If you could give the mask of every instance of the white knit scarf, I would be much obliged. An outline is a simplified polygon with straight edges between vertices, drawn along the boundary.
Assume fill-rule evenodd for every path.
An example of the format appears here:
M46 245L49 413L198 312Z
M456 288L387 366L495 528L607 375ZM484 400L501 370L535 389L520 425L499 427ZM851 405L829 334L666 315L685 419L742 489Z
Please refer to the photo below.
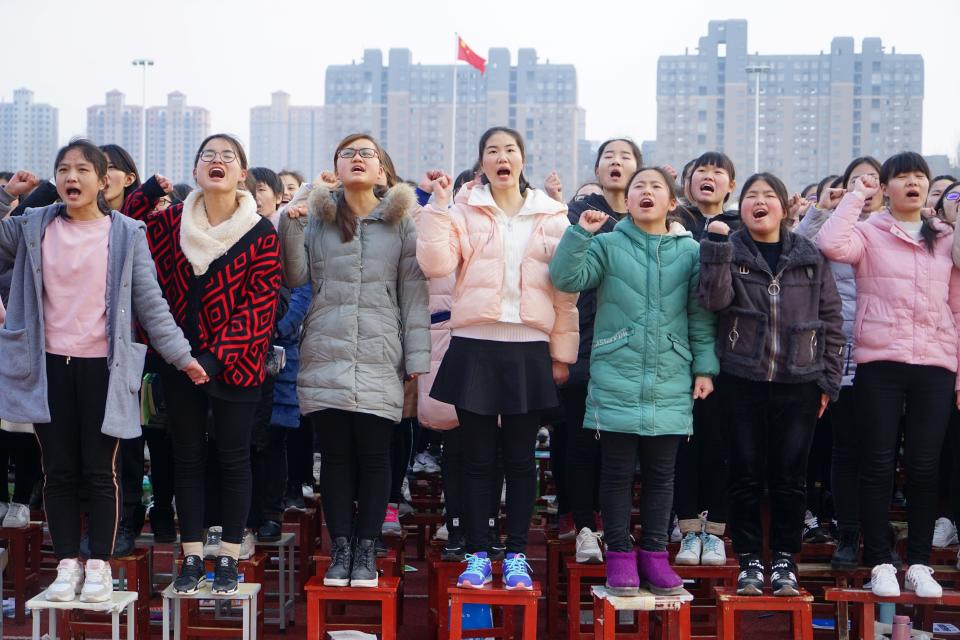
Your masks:
M227 253L232 246L260 221L261 217L256 211L256 203L254 197L246 191L237 190L238 207L231 217L215 226L211 226L205 210L202 190L196 189L188 195L184 203L181 220L180 239L181 249L188 260L195 275L204 275L213 261Z

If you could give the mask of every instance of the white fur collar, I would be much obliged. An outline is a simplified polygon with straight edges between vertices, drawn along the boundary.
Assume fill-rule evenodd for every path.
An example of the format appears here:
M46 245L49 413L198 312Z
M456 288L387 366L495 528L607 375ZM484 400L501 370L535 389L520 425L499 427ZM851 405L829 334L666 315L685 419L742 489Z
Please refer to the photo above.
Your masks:
M202 190L196 189L188 195L184 203L181 220L180 237L181 249L189 262L195 275L204 275L213 261L227 253L234 244L259 222L261 218L256 211L256 203L254 197L246 191L237 190L238 207L230 218L216 226L211 226L205 211Z

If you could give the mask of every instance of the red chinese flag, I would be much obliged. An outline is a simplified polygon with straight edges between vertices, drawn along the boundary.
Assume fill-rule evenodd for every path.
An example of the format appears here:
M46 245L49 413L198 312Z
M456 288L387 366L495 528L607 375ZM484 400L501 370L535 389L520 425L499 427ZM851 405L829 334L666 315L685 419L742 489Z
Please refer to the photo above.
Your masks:
M485 71L485 59L480 56L476 53L465 43L463 39L458 37L458 52L457 59L462 60L478 70L482 75Z

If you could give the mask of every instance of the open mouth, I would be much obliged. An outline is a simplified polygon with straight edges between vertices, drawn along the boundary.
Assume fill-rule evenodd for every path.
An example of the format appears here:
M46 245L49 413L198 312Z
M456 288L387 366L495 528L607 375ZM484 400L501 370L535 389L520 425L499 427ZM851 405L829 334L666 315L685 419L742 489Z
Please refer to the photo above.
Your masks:
M655 203L653 199L649 197L642 197L639 203L639 207L645 209L653 207Z
M68 187L66 190L67 197L75 198L80 196L82 192L79 188L75 187Z
M711 194L715 193L715 186L709 183L705 183L700 186L700 193L707 193Z
M609 175L613 179L619 179L622 177L622 173L620 169L615 168L611 170Z
M918 198L920 197L920 193L918 189L912 188L913 189L908 189L906 192L906 196L909 198Z
M365 173L366 171L365 167L362 165L358 165L351 166L351 173L358 174Z
M768 210L763 207L758 207L753 209L752 216L754 220L765 218L768 214Z
M212 167L208 172L208 176L211 178L221 179L225 177L225 170L220 167Z
M500 177L508 177L512 174L511 173L510 169L505 167L497 170L497 176Z

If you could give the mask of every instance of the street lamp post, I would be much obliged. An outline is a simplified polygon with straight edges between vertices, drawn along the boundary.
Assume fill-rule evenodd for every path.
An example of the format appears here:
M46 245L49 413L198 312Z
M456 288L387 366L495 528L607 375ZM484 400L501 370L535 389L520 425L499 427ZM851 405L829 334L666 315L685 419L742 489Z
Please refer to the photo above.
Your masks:
M142 100L141 137L140 172L143 176L146 169L146 112L147 108L146 103L146 76L147 68L154 66L154 61L149 59L136 59L132 61L132 66L138 66L142 68Z
M771 71L772 67L768 65L758 64L753 64L745 67L746 74L755 73L755 106L754 149L754 173L759 173L759 145L760 125L759 121L760 107L760 80L761 74Z

